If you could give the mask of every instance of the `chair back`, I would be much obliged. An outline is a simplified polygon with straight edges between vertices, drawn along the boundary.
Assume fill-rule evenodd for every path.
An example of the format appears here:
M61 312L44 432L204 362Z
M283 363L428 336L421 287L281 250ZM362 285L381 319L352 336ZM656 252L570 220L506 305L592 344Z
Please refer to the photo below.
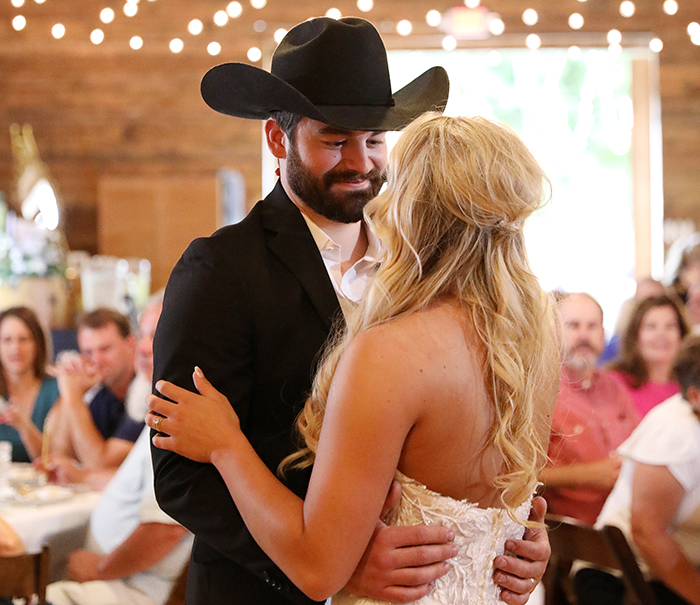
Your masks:
M11 598L24 598L29 603L33 596L37 595L39 604L44 605L46 601L46 589L48 581L50 557L48 546L44 546L40 553L26 553L14 556L0 557L0 597Z
M597 567L620 571L626 588L626 601L640 605L658 605L658 600L644 576L629 545L620 529L613 526L605 526L600 531L571 518L547 514L546 519L552 553L544 579L546 605L567 605L576 602L570 582L570 573L573 562L579 560Z

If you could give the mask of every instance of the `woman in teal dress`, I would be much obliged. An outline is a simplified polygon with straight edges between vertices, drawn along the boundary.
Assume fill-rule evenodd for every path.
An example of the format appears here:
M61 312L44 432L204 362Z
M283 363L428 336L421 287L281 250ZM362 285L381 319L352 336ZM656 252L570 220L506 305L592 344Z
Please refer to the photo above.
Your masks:
M58 397L58 388L55 378L46 375L47 347L45 335L34 311L26 307L12 307L0 313L0 394L4 400L0 410L0 441L10 441L12 445L12 460L16 462L29 462L41 454L43 425L47 414Z

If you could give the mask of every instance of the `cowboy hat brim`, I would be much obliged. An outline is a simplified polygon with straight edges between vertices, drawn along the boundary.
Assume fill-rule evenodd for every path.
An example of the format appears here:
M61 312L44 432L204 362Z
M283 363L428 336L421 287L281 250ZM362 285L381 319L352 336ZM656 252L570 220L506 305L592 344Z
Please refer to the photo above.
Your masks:
M418 116L430 110L443 111L446 105L449 91L449 79L443 67L433 67L393 94L393 105L316 105L296 89L280 78L262 69L243 63L226 63L210 69L205 75L201 84L201 93L205 102L215 111L231 116L250 119L267 119L276 111L286 111L349 130L376 131L400 130Z

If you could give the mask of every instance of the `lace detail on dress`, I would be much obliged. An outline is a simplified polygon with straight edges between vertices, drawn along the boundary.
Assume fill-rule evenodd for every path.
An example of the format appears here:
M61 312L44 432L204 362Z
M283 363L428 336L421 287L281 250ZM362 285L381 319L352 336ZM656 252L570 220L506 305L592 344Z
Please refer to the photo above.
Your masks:
M422 605L493 605L500 603L499 590L492 580L494 558L504 552L504 544L507 539L520 539L524 531L524 526L512 520L504 509L489 508L485 509L465 500L455 500L432 491L420 483L397 471L396 478L402 485L402 499L387 519L387 524L396 525L440 524L454 531L458 555L447 561L451 568L446 575L436 581L432 593L414 603ZM380 602L372 600L359 598L342 591L331 599L331 605L372 605ZM515 514L521 519L527 519L530 508L530 500L519 506Z

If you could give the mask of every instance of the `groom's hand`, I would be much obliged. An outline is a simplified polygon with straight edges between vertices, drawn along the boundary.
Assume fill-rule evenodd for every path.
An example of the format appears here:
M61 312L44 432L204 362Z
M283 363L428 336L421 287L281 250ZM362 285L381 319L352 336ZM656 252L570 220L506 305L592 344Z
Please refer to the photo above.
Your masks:
M497 557L494 562L495 569L494 580L501 588L501 599L511 605L525 605L535 587L542 579L551 553L551 549L544 521L546 510L546 502L542 497L536 497L533 502L530 520L541 525L537 527L526 529L524 540L507 540L506 549L509 554Z
M361 560L346 587L347 591L357 596L398 603L404 603L416 600L426 595L432 587L432 583L447 572L448 566L444 561L456 554L456 547L451 543L455 536L451 530L438 526L413 526L389 527L383 522L384 516L400 501L401 491L399 482L393 481L379 520L376 525L372 538Z

